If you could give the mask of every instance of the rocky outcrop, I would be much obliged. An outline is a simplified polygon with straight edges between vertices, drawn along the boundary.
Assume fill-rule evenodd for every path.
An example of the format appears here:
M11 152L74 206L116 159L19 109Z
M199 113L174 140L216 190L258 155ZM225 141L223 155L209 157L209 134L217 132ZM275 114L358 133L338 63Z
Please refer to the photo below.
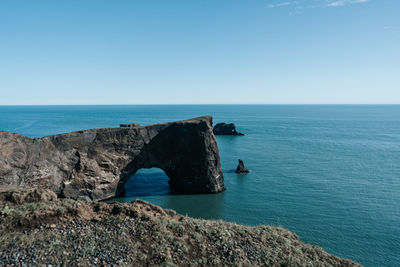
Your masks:
M140 124L135 123L132 123L128 124L120 124L120 127L140 127Z
M244 163L243 161L239 159L238 161L239 161L236 171L236 173L240 174L241 173L248 173L249 171L246 167L245 169Z
M245 134L236 131L236 126L232 123L228 124L224 123L219 123L214 126L213 131L215 135L238 135L242 136Z
M0 185L8 185L51 189L60 196L74 198L83 198L89 200L100 200L110 198L123 193L123 186L138 169L156 167L162 169L169 176L171 189L178 193L216 193L225 190L223 175L221 169L219 153L215 137L212 131L212 117L206 116L189 120L145 126L136 126L115 128L93 129L39 138L29 138L16 133L0 132Z
M20 204L36 202L44 202L53 201L57 200L57 195L52 191L48 189L36 188L7 187L0 187L0 202L9 202L13 204Z

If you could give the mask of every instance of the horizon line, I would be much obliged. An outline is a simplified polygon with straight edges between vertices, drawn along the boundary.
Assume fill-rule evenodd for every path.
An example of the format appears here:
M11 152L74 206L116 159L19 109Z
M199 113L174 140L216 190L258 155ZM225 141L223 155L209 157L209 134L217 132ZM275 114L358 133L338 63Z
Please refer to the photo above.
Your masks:
M359 105L400 105L400 103L200 103L192 104L194 103L184 104L180 103L172 104L165 104L153 103L151 104L0 104L0 107L7 106L184 106L193 105L197 106L206 105L260 105L272 105L270 106L279 105L291 105L295 106L306 105Z

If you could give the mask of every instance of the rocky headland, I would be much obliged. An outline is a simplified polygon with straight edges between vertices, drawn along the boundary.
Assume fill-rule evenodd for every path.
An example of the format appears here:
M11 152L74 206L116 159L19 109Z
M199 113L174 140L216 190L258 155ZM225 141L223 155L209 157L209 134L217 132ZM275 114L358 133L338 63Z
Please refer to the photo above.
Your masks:
M117 128L94 129L38 138L30 138L14 133L0 132L0 266L34 266L38 265L53 266L264 266L360 266L350 260L338 258L325 252L322 248L302 243L297 235L281 227L267 226L250 227L225 222L189 218L140 200L129 203L111 203L97 202L123 193L123 185L140 168L159 167L169 176L171 188L177 192L190 193L217 193L225 189L216 139L213 133L211 117L201 117L189 120L146 126L128 123Z
M6 185L49 189L55 192L60 197L89 200L102 200L123 194L125 182L139 169L156 167L161 169L169 176L171 189L176 193L217 193L225 190L223 174L221 168L218 147L212 128L212 117L205 116L188 120L145 126L141 126L137 124L124 124L117 128L92 129L63 134L48 136L41 138L30 138L16 133L0 132L0 185Z
M58 199L53 191L45 189L34 189L3 187L0 191L0 266L31 266L36 265L55 266L246 266L361 266L354 262L328 254L320 247L302 243L297 235L281 227L267 226L250 227L227 222L195 219L177 214L172 210L166 210L141 200L136 200L129 203L118 203L88 202L70 199Z

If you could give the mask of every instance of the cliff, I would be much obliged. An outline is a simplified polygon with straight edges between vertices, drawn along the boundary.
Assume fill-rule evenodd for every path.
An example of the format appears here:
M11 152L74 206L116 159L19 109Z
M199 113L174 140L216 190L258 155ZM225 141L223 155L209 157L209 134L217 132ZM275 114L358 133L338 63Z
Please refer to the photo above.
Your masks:
M19 265L107 266L361 266L352 261L331 255L319 247L302 243L297 235L284 228L264 225L253 227L218 221L195 219L177 214L172 210L166 210L141 200L136 200L130 203L119 203L85 202L68 199L57 199L52 191L40 189L25 189L17 188L4 190L0 189L0 265L12 266Z
M165 171L169 178L172 190L179 193L216 193L225 190L223 175L221 168L219 153L215 137L212 130L212 119L209 115L188 120L145 126L133 124L128 127L93 129L39 138L31 138L14 133L0 132L0 185L20 186L51 189L59 196L73 198L82 198L88 200L101 200L110 198L123 193L123 186L132 175L139 169L157 167Z

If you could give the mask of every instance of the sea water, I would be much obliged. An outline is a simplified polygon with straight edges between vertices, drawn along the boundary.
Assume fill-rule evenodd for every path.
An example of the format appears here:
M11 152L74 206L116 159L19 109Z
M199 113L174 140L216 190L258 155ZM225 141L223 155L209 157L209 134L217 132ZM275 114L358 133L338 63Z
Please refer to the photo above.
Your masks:
M298 234L302 241L318 245L330 253L355 260L366 266L399 266L400 254L400 106L394 105L200 105L163 105L139 106L0 106L0 130L15 132L32 137L38 137L91 128L116 127L121 123L138 123L144 125L185 119L203 115L212 115L215 123L222 122L235 123L238 131L243 132L246 136L217 136L218 143L227 191L219 194L201 195L170 195L167 176L159 169L140 170L126 183L126 197L113 199L117 201L128 201L139 198L193 217L224 220L249 225L269 224L283 226ZM243 160L250 173L238 175L234 173L239 158Z

